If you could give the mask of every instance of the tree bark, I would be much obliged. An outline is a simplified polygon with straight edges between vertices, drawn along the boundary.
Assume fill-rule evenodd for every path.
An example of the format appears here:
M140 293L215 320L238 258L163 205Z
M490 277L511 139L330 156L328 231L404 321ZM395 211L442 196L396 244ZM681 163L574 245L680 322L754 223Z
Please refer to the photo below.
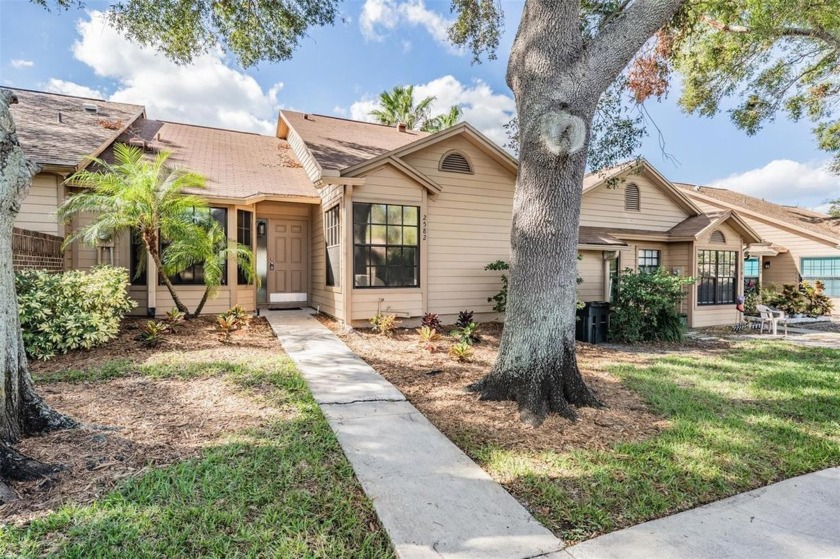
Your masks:
M520 161L514 200L511 240L512 249L506 319L498 356L490 373L471 387L485 400L515 400L518 404L522 421L538 427L550 411L574 420L577 416L574 406L599 406L603 405L582 379L575 356L575 313L577 298L577 251L581 197L592 121L599 98L651 35L671 19L684 0L639 0L611 20L597 36L586 40L580 32L579 5L577 1L527 0L509 61L507 81L516 98L519 124Z
M202 298L196 308L192 316L194 318L198 318L200 315L210 295L210 288L206 288L203 294Z
M9 106L18 100L9 90L0 90L0 398L3 404L0 414L0 480L26 479L52 472L54 468L23 457L10 446L22 437L60 429L77 427L77 423L53 410L36 394L29 371L20 326L14 276L12 248L13 224L23 201L27 196L32 179L39 169L25 157L17 139Z

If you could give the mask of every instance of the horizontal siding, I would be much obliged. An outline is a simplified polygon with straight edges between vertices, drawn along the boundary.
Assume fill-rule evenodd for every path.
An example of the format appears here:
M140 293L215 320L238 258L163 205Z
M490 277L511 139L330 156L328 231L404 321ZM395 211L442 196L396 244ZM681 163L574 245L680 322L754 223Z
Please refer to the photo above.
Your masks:
M688 214L645 177L634 175L614 188L599 187L583 196L581 207L581 225L586 226L639 229L659 231L666 231L687 218ZM629 183L637 184L640 192L640 211L624 211L625 188Z
M442 316L456 315L459 311L467 309L480 313L492 313L493 304L486 300L500 290L499 272L484 271L484 266L493 261L510 259L510 237L515 176L474 145L460 137L455 137L405 157L405 162L442 186L442 192L428 198L427 209L427 236L426 247L428 263L427 309ZM472 175L438 171L439 160L454 148L467 157L474 171Z
M15 227L64 237L63 227L59 226L56 214L59 202L59 187L59 179L54 175L39 173L33 179L29 193L21 205L20 211L14 222Z
M224 312L231 308L230 287L222 287L217 292L215 296L207 301L202 311L202 315L216 314ZM192 312L194 312L204 293L204 286L175 286L175 290L179 298L186 307ZM156 313L161 314L175 307L174 303L168 289L164 286L158 286L156 293Z
M580 251L581 259L577 263L578 276L584 281L577 286L578 298L585 302L605 300L605 263L602 251Z
M342 319L344 299L343 292L343 286L336 288L326 287L326 251L323 213L343 201L343 187L339 185L332 185L321 190L322 205L312 208L312 271L310 279L311 287L310 305L331 316ZM344 252L342 251L341 271L339 280L343 285L344 279ZM340 224L343 233L344 228L343 215Z
M402 204L419 206L422 201L422 187L417 183L392 167L387 165L376 169L365 177L365 185L353 188L353 202Z
M353 289L352 304L352 320L366 320L376 315L378 309L384 314L390 313L414 317L423 315L423 298L420 289L403 290L391 289L375 289L365 290Z

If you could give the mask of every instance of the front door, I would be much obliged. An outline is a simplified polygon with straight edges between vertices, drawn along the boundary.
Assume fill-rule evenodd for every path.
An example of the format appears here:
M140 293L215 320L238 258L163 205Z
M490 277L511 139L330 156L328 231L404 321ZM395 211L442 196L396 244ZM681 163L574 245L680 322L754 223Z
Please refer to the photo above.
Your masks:
M279 219L271 219L267 221L269 227L268 244L268 264L267 277L268 303L270 307L290 307L305 306L308 302L308 241L306 221Z

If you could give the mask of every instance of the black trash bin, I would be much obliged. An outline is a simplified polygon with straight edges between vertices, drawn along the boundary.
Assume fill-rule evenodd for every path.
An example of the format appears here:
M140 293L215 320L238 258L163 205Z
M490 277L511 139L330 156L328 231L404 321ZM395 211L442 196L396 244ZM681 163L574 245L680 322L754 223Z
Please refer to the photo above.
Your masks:
M594 344L606 342L609 324L609 303L605 302L589 302L581 309L577 310L576 336L576 340Z

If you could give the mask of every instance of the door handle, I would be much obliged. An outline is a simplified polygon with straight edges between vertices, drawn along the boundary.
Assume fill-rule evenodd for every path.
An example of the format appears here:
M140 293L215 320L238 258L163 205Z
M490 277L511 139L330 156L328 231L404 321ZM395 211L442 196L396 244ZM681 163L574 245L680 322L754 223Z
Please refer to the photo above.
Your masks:
M270 259L269 262L269 270L274 271L275 267L275 264L274 259Z

